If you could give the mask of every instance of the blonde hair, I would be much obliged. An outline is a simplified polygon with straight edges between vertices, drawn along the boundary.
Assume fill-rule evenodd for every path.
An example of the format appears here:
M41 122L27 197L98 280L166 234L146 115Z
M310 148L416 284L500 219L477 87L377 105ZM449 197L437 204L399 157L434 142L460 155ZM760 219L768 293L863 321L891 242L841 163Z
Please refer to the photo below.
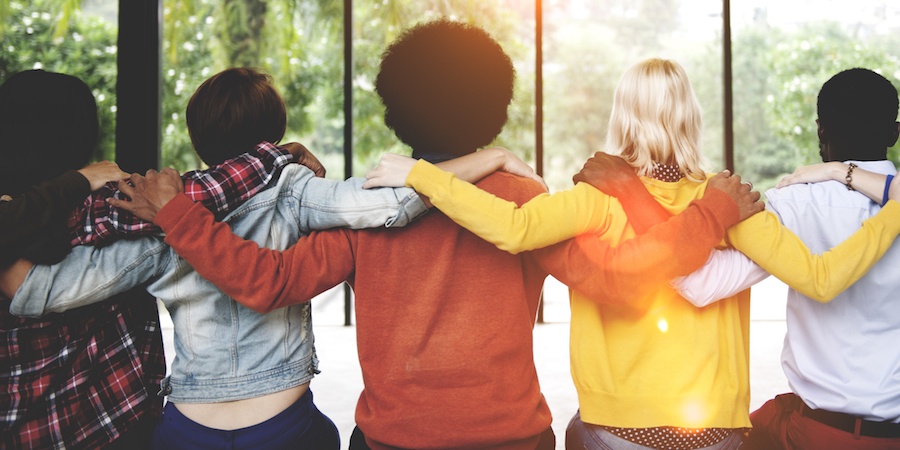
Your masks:
M648 59L633 66L625 72L615 92L606 141L606 152L619 155L635 168L638 174L648 176L652 174L654 163L675 165L681 169L686 177L693 181L700 181L706 178L701 166L701 111L699 103L684 69L677 62L661 59Z

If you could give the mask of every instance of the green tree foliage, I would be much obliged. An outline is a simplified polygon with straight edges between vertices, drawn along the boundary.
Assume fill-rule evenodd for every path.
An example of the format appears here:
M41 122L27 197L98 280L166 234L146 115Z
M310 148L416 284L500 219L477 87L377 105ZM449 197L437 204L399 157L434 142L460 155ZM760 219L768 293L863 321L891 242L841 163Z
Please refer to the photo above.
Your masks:
M288 108L288 140L304 141L323 161L333 177L342 178L344 137L343 98L343 0L163 0L162 145L163 164L185 171L202 165L191 148L183 113L191 94L204 79L228 67L249 64L272 74ZM687 69L704 109L704 144L710 170L722 169L721 37L712 30L708 45L687 44L679 33L678 0L601 0L581 3L582 17L562 15L569 3L561 0L544 5L544 102L545 172L552 188L565 188L588 155L602 149L613 91L624 69L641 58L674 55ZM733 37L733 74L735 155L737 171L764 190L796 166L818 161L815 127L815 96L824 80L842 69L859 66L875 69L897 84L900 73L900 36L880 36L863 27L825 23L789 30L770 27L763 16L755 25L736 31ZM518 74L509 123L495 144L510 148L526 159L534 158L534 74L535 40L533 3L511 0L484 2L469 0L355 0L353 15L353 167L359 176L384 152L409 152L383 124L383 107L373 89L381 53L402 30L417 23L442 17L472 22L487 29L511 56ZM81 0L0 0L0 78L35 67L77 75L93 88L100 111L103 136L97 158L113 159L115 115L116 25L80 13ZM896 145L890 154L897 160Z
M783 176L791 172L798 166L820 162L816 124L816 99L821 85L837 72L855 67L865 67L880 73L897 86L900 73L900 60L897 53L890 54L881 37L865 35L865 29L844 27L834 21L808 25L791 32L786 32L761 25L744 31L737 36L734 44L735 54L735 149L737 169L761 189L772 187ZM893 160L897 160L897 145L888 152Z
M361 175L383 152L409 153L409 149L401 144L383 122L383 106L374 91L374 84L382 52L404 29L419 23L443 17L470 22L483 27L500 43L513 60L517 73L513 104L510 108L510 120L495 144L514 149L523 157L534 157L533 116L533 53L526 57L533 47L533 33L530 41L520 33L524 21L522 15L529 11L515 9L514 1L500 2L399 0L388 2L367 1L355 1L354 17L355 25L353 32L354 72L353 86L355 171Z

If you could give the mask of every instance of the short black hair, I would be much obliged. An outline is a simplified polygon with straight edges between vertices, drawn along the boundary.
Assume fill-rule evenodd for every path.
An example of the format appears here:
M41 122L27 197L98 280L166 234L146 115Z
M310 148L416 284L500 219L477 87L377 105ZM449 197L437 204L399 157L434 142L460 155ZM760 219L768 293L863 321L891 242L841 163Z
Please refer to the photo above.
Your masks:
M507 120L507 108L513 97L514 68L510 59L496 41L483 29L464 23L442 19L418 25L403 32L383 53L375 88L385 107L385 123L402 142L412 147L414 153L433 153L454 156L469 153L492 142L501 131Z
M98 143L99 123L96 103L91 90L82 80L70 75L40 70L29 70L14 74L0 86L0 172L0 194L18 195L34 185L56 177L67 171L81 168L88 163Z
M825 133L827 140L844 146L848 146L884 149L894 144L891 139L895 136L898 113L898 92L889 80L874 71L862 68L852 68L841 72L831 77L822 87L817 98L817 110L819 122Z
M186 121L190 137L195 150L206 164L212 166L251 150L260 142L278 143L283 137L286 130L286 109L282 98L275 88L271 76L255 69L239 67L227 69L214 75L202 83L191 97L186 110Z

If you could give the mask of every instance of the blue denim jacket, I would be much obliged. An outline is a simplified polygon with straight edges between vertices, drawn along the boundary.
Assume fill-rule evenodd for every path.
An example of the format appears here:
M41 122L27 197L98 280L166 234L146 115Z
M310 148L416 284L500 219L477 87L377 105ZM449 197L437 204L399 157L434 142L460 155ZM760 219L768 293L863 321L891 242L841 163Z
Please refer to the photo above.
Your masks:
M163 382L162 392L174 403L206 403L247 399L285 390L308 382L314 375L317 366L309 303L292 306L261 315L238 304L200 276L157 236L132 240L122 240L101 248L86 246L76 247L64 261L54 266L34 266L12 300L10 310L14 315L33 316L63 311L107 299L114 294L145 283L149 292L164 303L173 319L176 354L169 378ZM362 179L351 179L344 182L315 178L310 170L292 163L284 169L276 184L255 196L225 218L236 234L270 248L285 249L311 230L345 226L356 228L387 226L403 226L428 210L411 188L361 190Z

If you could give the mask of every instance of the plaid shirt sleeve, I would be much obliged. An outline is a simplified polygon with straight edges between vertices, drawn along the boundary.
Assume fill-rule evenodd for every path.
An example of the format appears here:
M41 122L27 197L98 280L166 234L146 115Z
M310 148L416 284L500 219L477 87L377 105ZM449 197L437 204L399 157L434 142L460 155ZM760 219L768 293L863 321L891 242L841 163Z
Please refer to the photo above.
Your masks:
M281 168L293 160L293 156L285 149L266 142L260 142L252 152L248 152L205 170L190 171L182 175L186 195L194 201L202 204L219 217L231 212L265 187L276 175ZM107 202L107 198L126 198L117 188L115 183L110 183L88 196L83 204L70 215L68 223L72 245L97 245L114 239L120 235L142 235L161 233L160 229L151 223L138 218L128 211L113 207Z

